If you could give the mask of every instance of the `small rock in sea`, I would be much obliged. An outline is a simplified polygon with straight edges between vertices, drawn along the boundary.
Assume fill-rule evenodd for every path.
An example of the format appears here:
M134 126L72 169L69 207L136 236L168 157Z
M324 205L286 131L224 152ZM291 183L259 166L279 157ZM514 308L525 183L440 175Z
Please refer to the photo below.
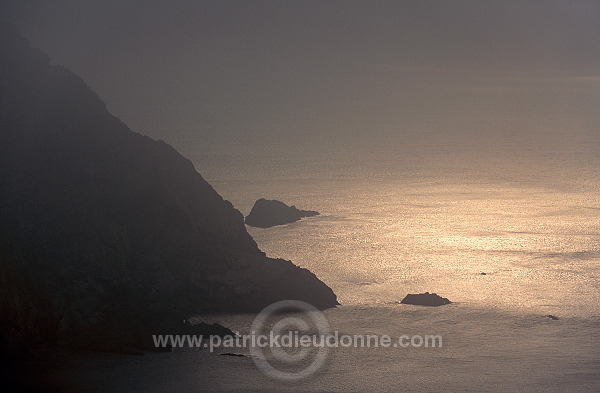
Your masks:
M559 317L552 315L547 315L546 317L552 320L559 320Z
M439 306L449 304L452 302L448 299L440 296L435 293L426 292L421 294L409 294L399 303L404 304L418 305L425 306Z
M296 222L302 218L319 215L318 211L302 210L298 209L294 206L289 206L280 201L274 200L267 200L262 198L256 201L250 213L245 219L245 223L250 226L264 228Z
M189 320L184 320L182 329L182 334L197 335L201 335L205 337L212 336L226 337L229 336L235 337L237 334L231 330L218 323L211 324L202 322L193 325Z
M246 357L246 355L242 354L240 354L228 352L229 353L224 353L220 354L220 356L224 356L241 357Z

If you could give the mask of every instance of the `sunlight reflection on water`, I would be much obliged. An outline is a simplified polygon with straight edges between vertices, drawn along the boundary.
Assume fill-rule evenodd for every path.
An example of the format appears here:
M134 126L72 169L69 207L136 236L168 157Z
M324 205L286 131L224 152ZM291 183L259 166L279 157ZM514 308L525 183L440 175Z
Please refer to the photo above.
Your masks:
M592 315L600 313L600 257L598 211L585 208L591 203L598 207L598 196L584 192L573 193L551 192L541 189L496 188L492 191L477 185L462 185L459 193L452 187L379 184L362 185L363 192L355 192L352 198L346 200L344 190L347 185L327 184L330 196L314 196L277 191L278 198L309 208L316 208L322 212L321 216L285 226L265 230L250 228L250 232L264 251L270 256L290 259L301 266L309 268L333 287L343 304L365 304L399 300L405 293L428 291L441 293L455 301L481 306L491 306L510 309L517 308L532 311L544 304L553 304L543 310L572 315ZM360 185L353 185L354 191L362 190ZM569 205L568 214L562 214Z

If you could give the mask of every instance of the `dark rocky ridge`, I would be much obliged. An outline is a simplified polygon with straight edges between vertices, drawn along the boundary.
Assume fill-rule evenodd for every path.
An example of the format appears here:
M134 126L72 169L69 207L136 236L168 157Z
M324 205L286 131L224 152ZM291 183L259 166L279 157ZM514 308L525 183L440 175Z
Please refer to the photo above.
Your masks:
M49 57L29 45L11 26L0 25L0 239L0 326L3 344L15 348L25 342L56 341L75 346L133 344L141 326L151 330L169 320L180 320L200 311L257 311L278 300L293 299L306 301L321 309L338 305L335 294L312 273L287 261L267 258L247 232L241 214L219 195L196 171L192 163L167 144L136 133L107 111L105 105L81 79L63 67L49 64Z
M305 217L309 217L319 215L318 211L302 210L298 209L294 206L289 206L282 202L275 200L267 200L262 198L256 201L248 216L245 219L245 223L250 226L262 228L268 228L273 226L286 224L295 222Z

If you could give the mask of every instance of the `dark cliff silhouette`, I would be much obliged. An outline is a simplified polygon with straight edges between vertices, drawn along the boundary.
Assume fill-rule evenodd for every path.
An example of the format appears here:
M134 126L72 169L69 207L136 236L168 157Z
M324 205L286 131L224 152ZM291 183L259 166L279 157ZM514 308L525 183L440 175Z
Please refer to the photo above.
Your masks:
M335 293L310 272L284 260L267 258L246 231L242 214L220 196L196 171L192 163L167 144L133 132L108 112L102 100L78 77L62 66L50 65L46 55L33 48L11 26L0 25L0 304L3 345L17 349L23 342L53 341L75 346L135 345L140 327L151 329L169 320L180 321L191 314L204 311L256 311L280 299L296 299L306 301L321 309L337 305Z
M282 202L275 200L267 200L262 198L256 201L248 216L245 219L245 223L250 226L264 228L296 222L302 218L319 215L318 211L300 210L293 206L289 206Z

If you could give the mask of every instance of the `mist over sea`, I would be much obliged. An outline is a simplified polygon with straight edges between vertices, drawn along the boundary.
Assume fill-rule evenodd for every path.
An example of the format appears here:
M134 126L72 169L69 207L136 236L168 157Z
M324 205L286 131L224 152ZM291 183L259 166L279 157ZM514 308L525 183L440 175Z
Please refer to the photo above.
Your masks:
M71 351L60 348L48 358L47 380L75 392L357 392L600 392L600 39L599 7L596 1L551 1L483 2L474 0L370 2L276 2L160 0L28 2L10 0L0 3L0 16L15 24L32 45L49 54L51 65L63 65L82 78L106 105L106 109L135 132L165 141L190 161L220 195L246 216L258 198L274 199L321 214L291 224L264 229L248 227L248 231L268 257L285 259L309 270L334 291L341 305L323 312L331 330L350 335L387 335L395 342L403 335L435 335L443 338L443 347L332 348L322 370L306 379L288 383L270 378L257 368L247 348L175 348L171 353L147 352L142 356ZM224 256L217 275L206 281L237 293L239 281L257 277L243 274L246 261ZM197 321L216 322L242 334L250 333L255 314L197 315ZM440 308L398 304L409 293L435 292L453 302ZM24 121L54 132L53 118L40 115ZM68 116L72 108L59 96L45 98ZM165 283L169 282L169 263L190 262L171 259L170 250L165 262ZM39 104L16 97L24 112ZM186 194L180 204L188 206L195 196ZM4 110L11 126L14 108ZM40 98L52 86L39 85ZM214 246L218 253L235 241ZM100 123L97 134L111 138ZM231 279L229 265L242 273ZM266 273L260 286L275 281ZM56 90L70 95L69 84ZM213 255L212 244L201 255ZM65 116L64 124L78 124Z

